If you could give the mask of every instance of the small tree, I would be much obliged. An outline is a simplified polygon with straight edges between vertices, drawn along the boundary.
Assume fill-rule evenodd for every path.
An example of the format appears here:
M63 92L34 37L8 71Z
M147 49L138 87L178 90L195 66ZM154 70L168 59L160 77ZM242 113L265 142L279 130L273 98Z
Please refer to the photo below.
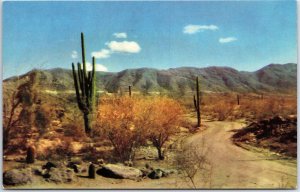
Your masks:
M148 125L150 125L148 135L151 141L156 148L158 152L158 158L163 161L164 157L162 153L162 148L168 139L173 135L179 131L179 126L182 121L183 109L181 105L176 101L172 99L165 97L158 97L153 99L152 98L152 103L153 107L151 113L152 114L149 114L151 120L153 121Z
M144 132L140 130L141 127L137 126L140 115L135 108L143 107L142 100L136 98L122 97L117 97L111 98L107 97L103 97L100 101L101 108L98 109L97 127L94 134L99 135L105 136L110 141L114 148L114 151L119 160L130 160L133 155L133 149L141 143L143 139L143 134Z

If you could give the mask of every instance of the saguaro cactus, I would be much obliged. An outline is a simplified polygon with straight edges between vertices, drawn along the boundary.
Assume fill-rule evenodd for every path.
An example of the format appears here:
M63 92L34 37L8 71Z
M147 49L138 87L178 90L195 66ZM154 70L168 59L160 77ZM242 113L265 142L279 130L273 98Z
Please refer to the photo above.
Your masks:
M27 149L26 163L29 164L36 162L35 161L35 148L33 146L29 146Z
M129 90L129 96L130 98L132 94L131 91L131 86L128 86Z
M92 179L95 179L95 167L91 162L88 169L88 177Z
M199 84L199 79L200 78L196 77L196 97L194 94L194 104L197 114L197 127L200 127L201 123L200 107L200 99Z
M93 56L92 61L92 71L87 72L85 58L85 54L84 35L85 34L81 33L81 38L82 60L82 64L80 63L76 64L78 65L77 74L75 68L74 63L72 63L72 69L73 73L74 85L76 92L76 96L79 109L82 111L84 119L85 131L87 135L91 135L91 120L93 112L95 105L95 98L96 88L95 81L96 83L95 66L95 59Z

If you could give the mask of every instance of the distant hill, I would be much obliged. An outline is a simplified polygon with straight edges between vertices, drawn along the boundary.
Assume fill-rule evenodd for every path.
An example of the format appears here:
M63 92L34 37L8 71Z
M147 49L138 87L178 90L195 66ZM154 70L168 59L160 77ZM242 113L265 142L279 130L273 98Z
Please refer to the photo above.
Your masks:
M150 92L176 92L184 94L185 93L194 90L195 84L194 80L196 76L199 76L201 91L214 92L265 92L296 93L297 81L297 65L292 63L286 64L271 64L253 72L238 71L232 68L226 67L215 67L199 68L189 67L173 68L165 70L159 70L150 68L128 69L116 73L106 72L97 72L97 86L99 90L110 92L116 92L121 89L127 90L128 85L132 85L133 91ZM36 76L35 80L38 86L43 89L61 91L70 90L74 90L73 83L72 71L67 69L55 68L56 69L44 70L33 70L19 77L19 80L26 78L31 75L35 75ZM17 76L3 80L4 87L9 84L12 84L18 80Z

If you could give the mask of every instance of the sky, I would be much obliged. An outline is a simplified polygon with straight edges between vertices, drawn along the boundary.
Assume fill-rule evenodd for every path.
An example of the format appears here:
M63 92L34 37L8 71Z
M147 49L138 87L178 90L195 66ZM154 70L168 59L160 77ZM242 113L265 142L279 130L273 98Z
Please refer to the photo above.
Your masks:
M3 5L3 49L2 58L4 78L25 73L33 68L46 69L59 67L71 69L71 62L81 62L80 33L83 32L85 37L86 54L87 64L90 65L93 55L96 59L97 70L115 72L130 68L139 68L143 67L165 69L186 66L197 67L220 66L226 66L245 71L255 71L271 63L297 63L296 1L201 1L179 2L106 2L85 1L67 2L32 2L28 1L20 2L12 2L6 1Z

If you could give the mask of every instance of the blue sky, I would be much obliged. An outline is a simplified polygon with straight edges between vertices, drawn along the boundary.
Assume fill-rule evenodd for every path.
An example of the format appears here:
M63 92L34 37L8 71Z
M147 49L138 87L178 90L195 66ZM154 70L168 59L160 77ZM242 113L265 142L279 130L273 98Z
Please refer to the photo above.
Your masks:
M34 68L50 68L59 67L71 69L71 63L81 61L80 42L80 33L84 31L86 44L87 59L90 63L92 54L97 58L98 70L105 70L114 72L129 68L149 67L153 68L164 69L186 66L202 67L213 66L228 66L240 70L253 71L271 63L297 62L296 1L256 1L190 2L76 2L4 2L3 9L3 73L4 78L14 75L24 73Z

